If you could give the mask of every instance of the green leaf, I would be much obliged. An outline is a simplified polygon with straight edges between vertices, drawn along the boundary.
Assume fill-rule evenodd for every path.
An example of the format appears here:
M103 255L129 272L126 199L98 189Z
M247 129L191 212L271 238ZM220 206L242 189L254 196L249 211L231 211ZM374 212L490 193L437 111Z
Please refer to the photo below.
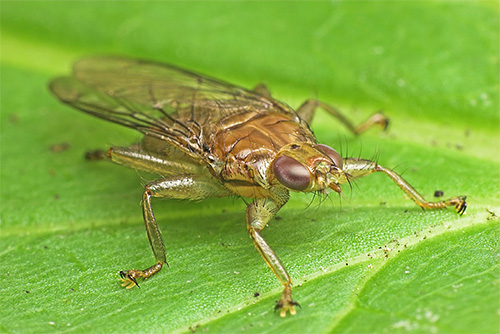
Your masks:
M499 62L499 6L496 1L468 2L425 1L393 2L102 2L1 2L1 231L0 240L1 332L315 332L433 332L499 332L499 230L500 199ZM275 97L296 107L307 98L317 98L340 108L357 123L381 108L392 119L388 132L371 131L356 139L327 114L319 112L312 125L320 141L340 149L347 155L371 158L401 174L431 201L435 190L444 190L445 196L468 195L469 209L461 218L453 210L421 211L384 175L371 175L354 183L341 197L331 196L322 203L305 194L296 194L262 233L289 271L294 281L294 298L302 304L296 315L282 318L272 312L282 288L246 235L244 202L233 198L211 199L200 203L183 201L155 201L154 208L165 239L170 267L141 284L141 289L124 290L118 282L118 270L151 266L153 259L144 230L139 204L143 184L154 177L105 162L84 161L83 154L88 150L137 142L141 135L69 109L49 94L47 84L52 77L69 73L71 63L82 56L99 53L125 54L168 62L249 87L264 80Z

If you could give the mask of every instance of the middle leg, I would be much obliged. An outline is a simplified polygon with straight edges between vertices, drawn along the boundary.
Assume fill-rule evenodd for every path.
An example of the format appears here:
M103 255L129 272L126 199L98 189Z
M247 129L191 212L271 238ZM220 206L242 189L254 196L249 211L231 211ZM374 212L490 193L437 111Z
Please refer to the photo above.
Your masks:
M343 124L353 133L356 135L358 135L363 132L374 126L379 126L386 130L389 123L389 119L381 113L377 113L373 114L370 118L358 126L354 126L354 124L350 121L337 109L323 102L315 100L310 99L303 103L297 110L297 114L305 121L310 124L317 108L321 108L328 112L328 113L336 118Z
M247 229L255 246L265 261L277 277L284 287L281 297L275 308L280 310L280 316L284 317L288 311L293 315L296 313L295 306L300 305L292 299L291 279L284 266L272 248L269 246L260 233L280 208L281 206L285 204L288 198L288 193L284 193L279 198L275 199L268 198L258 199L248 205L246 213L247 223Z

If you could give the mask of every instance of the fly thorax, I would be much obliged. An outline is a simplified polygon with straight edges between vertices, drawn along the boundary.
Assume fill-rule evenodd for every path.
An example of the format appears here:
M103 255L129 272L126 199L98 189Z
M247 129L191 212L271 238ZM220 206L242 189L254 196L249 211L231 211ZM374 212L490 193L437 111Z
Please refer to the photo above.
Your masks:
M264 188L267 189L270 187L267 171L275 155L269 155L267 156L262 156L258 159L254 159L246 163L246 167L248 175L255 183Z

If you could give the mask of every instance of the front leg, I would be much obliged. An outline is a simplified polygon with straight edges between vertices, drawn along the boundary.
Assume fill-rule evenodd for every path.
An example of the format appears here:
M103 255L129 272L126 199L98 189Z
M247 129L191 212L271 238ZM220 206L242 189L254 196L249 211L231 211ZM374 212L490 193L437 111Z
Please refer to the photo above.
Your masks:
M247 223L247 229L253 241L255 246L265 261L283 285L284 289L280 299L275 309L281 309L280 314L283 318L288 311L293 315L296 313L295 306L299 304L292 299L291 279L285 268L272 248L269 246L260 233L272 218L285 203L288 199L288 191L282 191L275 199L268 198L258 199L248 205L246 213Z
M454 206L456 211L461 215L464 213L467 207L466 196L456 196L443 201L431 202L426 201L411 185L398 174L389 169L379 165L375 162L368 160L356 158L345 158L343 162L345 172L352 177L358 178L375 172L382 172L389 176L417 205L424 209L441 209L450 206ZM347 182L347 179L342 182Z
M154 181L145 186L143 195L142 206L144 221L148 237L156 262L155 264L143 270L132 269L119 272L123 282L122 286L126 286L128 289L138 285L137 278L141 277L146 279L159 272L166 262L165 248L162 236L152 209L151 202L151 197L164 197L168 198L197 200L204 199L208 197L223 196L228 194L227 190L215 180L206 179L200 176L186 175L179 175Z

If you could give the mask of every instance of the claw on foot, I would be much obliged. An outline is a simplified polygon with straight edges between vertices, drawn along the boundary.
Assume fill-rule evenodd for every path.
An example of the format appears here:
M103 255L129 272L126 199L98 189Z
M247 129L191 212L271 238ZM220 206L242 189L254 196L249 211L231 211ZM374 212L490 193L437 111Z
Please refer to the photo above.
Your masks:
M142 276L141 274L142 272L138 270L132 269L133 270L124 271L120 271L120 279L122 282L121 286L126 287L126 289L129 289L134 287L135 286L140 287L136 279L138 277Z
M463 196L459 197L460 201L456 204L455 208L458 213L460 216L464 214L462 213L465 213L467 206L466 200L466 196Z
M285 317L288 311L291 315L296 315L296 311L295 306L301 307L299 303L295 301L291 300L285 303L281 302L283 301L281 300L276 304L275 308L275 312L278 308L280 311L280 315L281 317Z
M384 115L380 112L374 114L366 121L357 127L354 132L358 135L363 132L372 127L376 125L380 127L384 130L386 130L389 124L389 119Z
M296 315L296 311L295 306L297 306L301 307L299 303L293 300L292 301L291 292L291 286L288 282L285 286L284 290L279 301L276 305L274 310L280 310L280 315L281 317L285 317L288 311L291 315Z
M160 271L164 263L159 261L154 265L144 270L137 270L133 269L125 271L120 271L120 275L122 283L122 285L128 289L132 288L135 286L139 287L137 280L138 277L142 277L146 279L150 277Z
M370 119L373 123L378 125L384 130L386 130L388 128L390 120L381 112L377 112L376 114L372 115L372 117Z
M467 207L466 198L468 197L464 196L457 196L447 200L445 203L449 206L453 206L456 208L455 209L460 216L463 215Z

